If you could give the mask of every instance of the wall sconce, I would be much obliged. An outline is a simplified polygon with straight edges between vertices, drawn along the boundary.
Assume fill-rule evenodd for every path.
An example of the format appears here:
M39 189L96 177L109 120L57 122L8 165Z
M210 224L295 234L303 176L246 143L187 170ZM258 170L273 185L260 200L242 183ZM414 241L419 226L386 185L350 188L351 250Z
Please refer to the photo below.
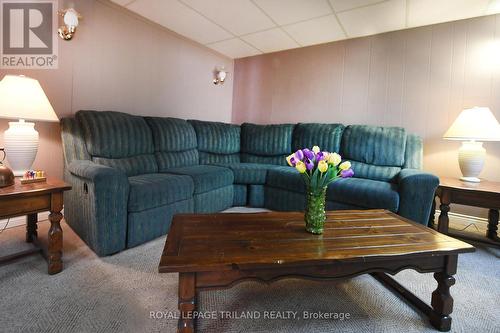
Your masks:
M216 68L213 73L214 75L213 83L216 85L221 84L223 84L225 80L228 73L227 70L226 72L223 66L221 67L216 67Z
M59 36L64 40L71 40L76 32L76 29L79 23L79 19L82 19L82 17L73 7L68 9L61 10L57 13L63 17L64 23L65 25L59 27L58 32Z

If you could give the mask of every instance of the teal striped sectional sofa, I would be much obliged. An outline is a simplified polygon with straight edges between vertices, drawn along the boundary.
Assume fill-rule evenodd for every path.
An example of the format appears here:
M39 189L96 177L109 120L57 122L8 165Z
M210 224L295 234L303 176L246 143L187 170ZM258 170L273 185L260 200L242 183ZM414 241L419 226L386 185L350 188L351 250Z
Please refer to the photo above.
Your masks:
M172 216L177 213L203 213L218 212L233 206L265 207L274 210L303 210L305 203L305 188L299 173L286 165L285 157L296 149L318 145L324 150L338 152L352 163L356 177L336 181L327 190L327 209L357 209L384 208L423 224L427 222L438 178L422 171L422 140L401 128L352 125L307 123L293 124L259 125L246 123L239 125L194 120L154 117L143 117L112 111L78 111L74 118L63 118L61 122L65 169L63 178L74 187L65 196L65 217L67 222L82 239L100 256L112 254L148 241L168 232Z

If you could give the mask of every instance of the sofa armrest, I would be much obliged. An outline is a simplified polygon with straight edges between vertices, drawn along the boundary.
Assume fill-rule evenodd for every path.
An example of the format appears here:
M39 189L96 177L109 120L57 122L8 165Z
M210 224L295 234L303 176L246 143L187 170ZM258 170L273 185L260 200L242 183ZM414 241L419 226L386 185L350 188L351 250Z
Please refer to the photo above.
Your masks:
M67 211L66 206L69 206L68 222L94 251L100 256L107 255L123 250L126 246L127 216L127 204L129 192L129 183L127 177L122 171L94 163L88 160L74 160L67 167L68 174L67 180L74 186L69 200L65 205L65 212Z
M400 201L398 214L406 218L427 226L429 220L430 212L435 195L435 191L439 184L439 178L434 175L415 169L404 169L400 171L397 179L400 197Z
M104 165L97 164L89 160L74 160L68 165L68 169L70 173L74 175L88 180L93 182L107 180L112 180L107 178L109 177L115 179L124 178L121 180L126 181L126 176L120 171Z

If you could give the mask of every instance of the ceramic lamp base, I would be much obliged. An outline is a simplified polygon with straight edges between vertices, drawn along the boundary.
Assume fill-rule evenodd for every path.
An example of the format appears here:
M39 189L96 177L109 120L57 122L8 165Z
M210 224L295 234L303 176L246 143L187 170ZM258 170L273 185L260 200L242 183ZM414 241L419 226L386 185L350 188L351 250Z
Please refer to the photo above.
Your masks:
M480 179L478 177L481 172L483 168L486 154L486 150L482 146L482 142L468 141L463 143L459 150L459 164L463 177L460 178L461 180L469 182L480 182Z
M23 119L17 122L9 122L9 128L4 133L4 141L6 157L13 171L15 176L22 176L25 172L25 171L30 169L35 159L37 153L39 140L39 134L34 128L34 123L24 121Z
M467 182L479 183L481 181L480 178L474 177L460 177L460 180Z

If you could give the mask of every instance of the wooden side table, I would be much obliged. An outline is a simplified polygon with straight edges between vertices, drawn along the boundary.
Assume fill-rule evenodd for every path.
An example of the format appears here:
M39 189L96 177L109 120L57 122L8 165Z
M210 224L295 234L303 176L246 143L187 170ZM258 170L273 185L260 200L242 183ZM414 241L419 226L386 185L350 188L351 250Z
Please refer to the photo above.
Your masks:
M52 275L61 271L63 266L62 261L62 245L63 235L60 222L63 216L61 212L63 208L63 192L71 189L71 186L60 180L48 178L46 182L39 183L21 184L17 177L14 185L2 188L0 188L0 218L2 219L20 216L27 215L27 219L26 242L34 243L34 249L25 251L0 258L0 264L37 252L41 251L48 263L48 273ZM48 234L48 245L47 250L40 248L37 237L37 213L50 210L49 219L51 224Z
M499 218L500 202L500 183L496 182L484 181L477 183L464 182L458 179L452 178L441 178L439 186L436 191L436 195L440 200L440 214L438 222L437 230L442 233L449 234L449 220L448 213L450 209L449 205L452 203L485 208L489 209L487 239L476 238L464 233L456 234L451 235L475 241L481 241L490 245L500 245L500 239L497 234ZM431 211L430 224L431 227L434 223L435 200L434 206Z

